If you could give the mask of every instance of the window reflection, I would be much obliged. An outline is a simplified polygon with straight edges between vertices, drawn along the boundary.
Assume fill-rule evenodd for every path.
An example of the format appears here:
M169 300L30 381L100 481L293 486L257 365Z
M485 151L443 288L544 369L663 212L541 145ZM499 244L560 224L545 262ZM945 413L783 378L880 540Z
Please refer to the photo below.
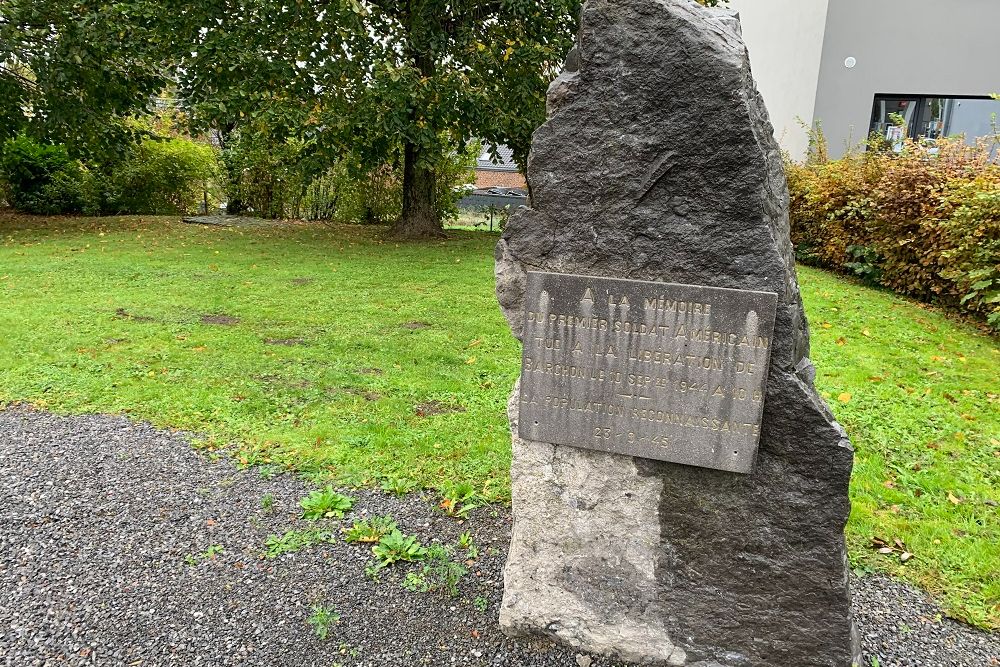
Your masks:
M1000 114L1000 101L988 98L876 95L872 112L870 131L876 133L898 149L901 145L904 135L920 139L933 140L942 137L964 135L966 142L972 145L979 138L993 135L996 121Z

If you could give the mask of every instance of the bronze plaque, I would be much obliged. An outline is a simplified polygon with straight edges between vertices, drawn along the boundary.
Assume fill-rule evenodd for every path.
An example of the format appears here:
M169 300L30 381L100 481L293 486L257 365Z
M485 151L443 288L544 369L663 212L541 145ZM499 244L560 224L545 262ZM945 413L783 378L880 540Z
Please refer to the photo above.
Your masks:
M521 438L742 473L752 471L758 443L777 301L775 293L529 271L527 278L518 430Z

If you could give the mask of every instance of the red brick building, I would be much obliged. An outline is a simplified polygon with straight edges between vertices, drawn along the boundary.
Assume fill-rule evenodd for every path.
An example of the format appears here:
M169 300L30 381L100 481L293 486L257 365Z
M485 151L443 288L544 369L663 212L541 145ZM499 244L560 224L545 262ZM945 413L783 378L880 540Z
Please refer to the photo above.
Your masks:
M495 148L500 159L495 162L489 144L484 146L475 166L475 189L480 190L486 190L494 188L526 190L526 182L513 159L512 150L503 144Z

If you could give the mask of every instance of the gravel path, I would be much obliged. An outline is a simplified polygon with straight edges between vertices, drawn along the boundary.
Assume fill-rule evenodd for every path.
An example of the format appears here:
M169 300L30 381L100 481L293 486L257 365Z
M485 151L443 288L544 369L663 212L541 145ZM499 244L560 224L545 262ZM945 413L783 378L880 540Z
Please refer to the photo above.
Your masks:
M459 596L411 592L401 586L407 567L384 569L377 583L364 574L371 550L338 540L271 559L261 558L267 535L312 527L299 518L298 500L311 488L288 475L265 479L257 470L241 471L226 460L213 462L190 447L183 436L107 416L60 417L16 408L0 414L0 665L10 666L63 665L150 666L168 665L322 667L417 665L602 666L618 664L539 642L512 641L500 634L495 621L502 589L501 571L510 531L509 510L481 511L466 526L435 512L430 502L415 493L400 499L377 492L353 492L358 501L348 518L391 514L404 532L417 534L424 543L455 542L462 531L471 530L480 553L459 585ZM878 576L856 582L856 607L866 651L884 666L1000 666L1000 639L947 620L917 592ZM315 604L335 609L340 618L323 641L306 622Z

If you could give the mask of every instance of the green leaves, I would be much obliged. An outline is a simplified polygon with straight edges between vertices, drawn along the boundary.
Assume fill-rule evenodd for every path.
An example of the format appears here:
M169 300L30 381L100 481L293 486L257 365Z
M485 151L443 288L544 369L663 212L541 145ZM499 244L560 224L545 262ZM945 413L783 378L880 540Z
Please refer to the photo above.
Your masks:
M129 12L125 3L106 3L83 12L78 4L69 0L6 0L3 5L0 27L0 120L0 139L25 131L35 136L66 144L72 155L114 154L137 137L126 122L146 110L154 97L167 83L155 57L151 56L150 45L156 43L142 18Z
M349 543L374 543L379 542L381 538L397 530L397 524L390 516L378 516L367 520L355 521L353 525L349 528L344 530L345 536L345 541Z
M328 486L323 489L313 491L299 502L303 510L303 518L314 520L326 518L342 518L345 512L350 510L354 503L354 498L343 495L335 491L332 486Z
M404 561L409 562L422 560L427 556L428 550L420 544L415 536L407 535L396 529L382 537L377 545L373 546L372 551L378 562L378 567L383 568L397 562Z

